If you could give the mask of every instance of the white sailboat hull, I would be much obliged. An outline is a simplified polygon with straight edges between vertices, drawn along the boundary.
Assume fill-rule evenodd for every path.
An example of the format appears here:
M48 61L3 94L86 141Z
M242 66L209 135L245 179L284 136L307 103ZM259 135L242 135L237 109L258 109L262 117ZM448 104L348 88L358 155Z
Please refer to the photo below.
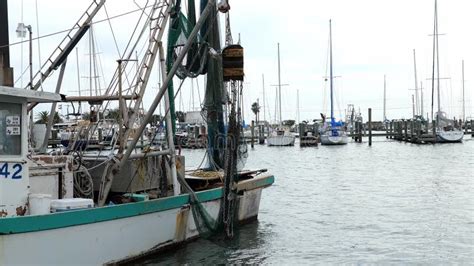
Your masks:
M347 135L335 136L331 136L327 134L322 134L321 137L321 144L324 145L343 145L348 143L348 139Z
M460 130L456 130L448 131L441 130L436 132L437 137L437 141L443 143L458 142L462 142L463 136L464 136L464 132Z
M276 136L269 136L267 139L267 145L270 146L293 146L295 142L295 136L287 135L278 135Z

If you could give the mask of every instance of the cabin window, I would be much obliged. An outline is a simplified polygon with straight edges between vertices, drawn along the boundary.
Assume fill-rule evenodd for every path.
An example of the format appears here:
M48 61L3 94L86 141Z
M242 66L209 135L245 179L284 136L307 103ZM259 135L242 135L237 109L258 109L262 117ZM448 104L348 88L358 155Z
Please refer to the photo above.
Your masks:
M22 104L14 103L0 102L0 155L21 155L21 137L22 131L21 126L22 122L21 120L22 108Z

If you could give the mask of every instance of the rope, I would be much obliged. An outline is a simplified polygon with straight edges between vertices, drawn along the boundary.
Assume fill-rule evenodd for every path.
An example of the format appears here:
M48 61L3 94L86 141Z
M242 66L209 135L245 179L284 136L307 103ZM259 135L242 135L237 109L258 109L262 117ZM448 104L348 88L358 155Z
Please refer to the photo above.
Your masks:
M109 19L115 19L124 16L129 15L142 10L141 8L137 9L127 12L117 15L111 17L107 19L98 20L98 21L89 23L92 25L104 22L108 20ZM59 31L43 35L44 36L39 36L35 38L32 38L32 40L35 40L50 37L59 34L71 31L73 29L75 29L80 28L75 26L74 27ZM0 48L9 47L23 43L29 42L29 40L23 40L25 41L20 41L0 46ZM152 7L151 6L153 5L149 5L144 8Z
M38 5L37 0L35 0L35 4L36 18L36 23L37 35L39 36L40 33L39 28L39 20L38 9ZM39 37L37 41L38 49L38 62L40 70L41 68L41 61L42 63L41 56L41 49ZM40 80L40 85L41 91L43 91L43 87L42 86L43 82L41 78ZM33 86L33 84L30 85Z
M74 197L85 198L89 198L93 199L94 194L92 193L94 192L93 185L93 180L88 170L82 165L81 164L78 171L74 173Z
M116 50L117 50L117 55L120 56L120 52L115 35L111 22L107 9L105 2L104 4L104 10L106 15L106 19L107 21L112 34L112 35Z

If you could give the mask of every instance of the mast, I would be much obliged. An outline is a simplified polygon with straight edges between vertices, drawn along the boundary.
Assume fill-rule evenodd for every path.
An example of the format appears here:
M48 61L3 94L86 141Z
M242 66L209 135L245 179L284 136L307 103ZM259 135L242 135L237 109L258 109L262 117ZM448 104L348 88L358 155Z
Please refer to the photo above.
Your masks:
M92 51L92 56L93 61L92 63L93 67L94 91L96 96L100 95L99 91L98 90L98 83L97 64L96 45L94 30L92 24L90 30L91 35Z
M332 60L333 62L332 53L332 31L331 20L329 20L329 31L330 49L330 95L331 113L331 123L334 123L334 119L333 102L333 65Z
M437 71L437 93L438 109L437 124L439 124L439 115L441 110L440 103L440 76L439 71L440 73L439 66L439 50L438 31L438 23L437 4L437 0L435 0L435 30L436 50L436 61L437 67L436 65Z
M300 122L300 112L299 108L300 110L299 101L299 89L297 89L297 124L301 123Z
M415 101L416 111L415 115L417 115L419 112L419 105L418 88L417 72L416 61L416 53L414 48L413 50L414 65L415 83Z
M423 105L424 107L423 96L423 84L421 81L420 86L420 114L423 118L424 114L424 109ZM428 117L427 118L428 120Z
M79 55L78 49L76 46L76 65L77 75L78 91L78 95L81 96L80 77L79 57ZM78 109L76 113L78 114L82 114L81 103L79 100L78 105Z
M464 82L465 84L464 75L464 60L462 60L462 121L465 122L465 93L465 89Z
M386 75L384 75L384 94L383 98L384 96L383 103L383 123L385 123L386 119Z
M434 19L433 38L433 42L432 61L432 73L431 82L432 88L431 101L431 119L433 122L434 116L434 106L435 80L435 66L436 46L436 33L437 31L436 27L437 23L436 24L437 8L437 1L435 0L435 9L434 14L435 12Z
M263 109L264 117L264 121L266 121L266 113L265 109L266 111L265 107L266 103L265 96L265 87L264 78L264 74L262 74L262 82L263 98Z
M282 120L281 103L281 86L280 69L280 48L279 43L277 44L278 48L278 97L279 115L279 123L281 126Z
M8 4L7 0L0 0L0 86L12 86L12 88L14 84L13 79L13 68L10 67L10 55L9 38L9 34L8 27L9 29L8 18Z
M93 65L92 52L93 54L92 49L92 31L89 31L89 67L89 93L91 97L93 95L92 90L93 90L92 79L92 74L93 68L92 63Z

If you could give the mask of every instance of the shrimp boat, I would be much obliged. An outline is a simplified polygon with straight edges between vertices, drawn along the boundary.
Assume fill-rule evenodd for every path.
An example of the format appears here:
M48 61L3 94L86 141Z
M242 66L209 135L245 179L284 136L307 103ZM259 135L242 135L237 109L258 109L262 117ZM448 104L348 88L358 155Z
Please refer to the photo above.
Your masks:
M333 79L334 79L333 75L332 54L332 38L331 19L329 23L330 35L330 55L329 53L330 61L330 78L329 76L330 84L330 101L331 115L329 121L324 117L323 118L325 121L321 128L320 137L322 145L343 145L348 143L348 140L346 132L346 128L343 121L336 121L334 117L333 96Z
M56 51L40 71L26 88L13 88L11 68L3 57L0 80L0 265L26 265L80 264L89 265L124 263L212 233L224 232L226 237L232 237L234 224L248 222L257 219L262 190L274 183L274 177L263 169L252 171L237 171L238 149L231 144L238 143L241 121L237 100L240 96L243 83L243 48L238 45L227 45L217 57L208 56L208 48L201 53L208 66L208 73L225 73L216 77L221 87L228 88L230 102L227 132L210 142L223 141L224 151L211 146L209 157L221 158L222 171L185 171L185 157L176 154L173 139L173 131L170 112L166 115L167 145L158 148L148 147L136 148L140 137L157 106L163 99L168 109L173 103L170 91L173 76L187 53L194 44L202 25L217 25L217 6L214 0L205 1L198 20L186 34L187 40L180 48L168 71L162 71L163 82L158 93L136 129L131 127L138 119L132 105L125 113L132 115L127 119L122 117L116 144L95 154L77 151L59 154L33 152L29 145L29 111L39 103L52 103L53 112L55 103L72 100L67 95L37 90L39 84L60 66L63 74L66 56L88 29L93 17L105 2L94 1L65 39L60 50ZM169 15L180 8L165 1L156 1L147 18L151 24L143 26L151 32L146 38L149 46L141 67L142 71L136 79L138 97L128 98L138 109L155 57L158 57L162 70L166 69L161 37L168 20L173 27L179 19L185 19L182 14ZM102 101L117 97L124 101L125 95L111 93L104 96ZM225 2L219 4L219 11L226 13ZM226 68L226 60L233 61L232 69ZM6 10L6 1L0 1L0 9ZM119 80L122 72L117 70ZM207 43L217 47L213 41ZM220 100L213 105L223 104Z

